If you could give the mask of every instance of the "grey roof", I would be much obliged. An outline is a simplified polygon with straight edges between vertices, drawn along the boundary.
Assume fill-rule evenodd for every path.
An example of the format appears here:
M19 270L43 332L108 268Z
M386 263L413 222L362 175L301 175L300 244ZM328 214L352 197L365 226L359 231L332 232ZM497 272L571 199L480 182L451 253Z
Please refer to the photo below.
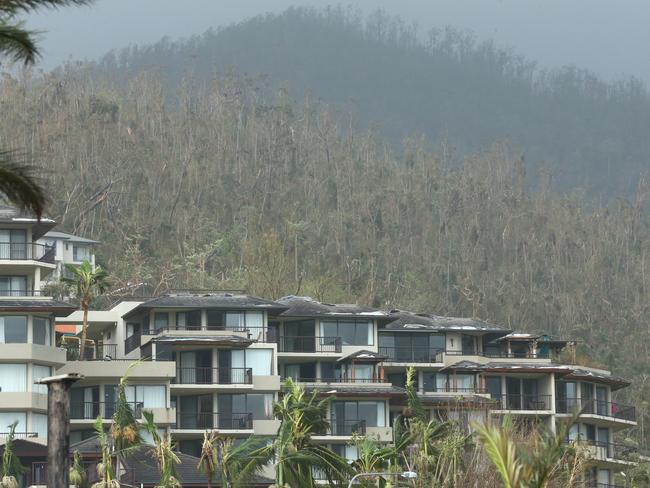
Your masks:
M459 394L437 395L423 395L419 394L418 396L425 405L437 405L448 406L458 404L466 405L467 404L477 404L486 406L492 403L493 400L480 395L474 394L463 395Z
M401 330L410 331L439 331L492 332L507 334L510 330L504 327L487 322L482 320L471 318L448 317L428 314L418 314L407 311L395 310L390 312L390 316L393 320L388 323L381 330L397 331Z
M286 306L276 302L244 294L224 292L207 292L203 293L181 293L169 294L148 300L142 303L123 316L125 318L135 315L141 311L157 308L192 309L200 309L245 310L266 310L278 312L285 310Z
M130 454L126 461L127 465L135 470L137 484L141 483L147 486L154 486L159 482L160 478L156 462L151 452L154 446L146 444ZM200 473L196 467L198 465L199 459L193 456L178 452L176 454L182 463L176 465L177 474L184 486L207 486L207 477ZM70 446L70 452L78 451L82 454L100 456L100 448L97 436L81 441ZM253 481L253 485L260 485L267 486L272 483L272 480L259 476ZM220 483L213 482L213 486L218 486Z
M25 213L13 206L3 205L0 204L0 223L7 224L31 224L33 239L37 239L56 225L54 220L44 217L39 220L33 215Z
M288 308L281 315L285 317L317 317L348 318L352 317L357 318L367 318L388 317L388 313L378 309L355 304L334 304L322 303L308 296L299 296L289 295L276 301Z
M65 240L90 244L95 244L99 242L99 241L94 240L78 236L63 232L57 231L49 231L43 235L44 238L51 238Z
M353 359L362 361L375 362L379 362L384 360L389 357L373 351L365 350L359 350L352 353L347 356L338 359L339 362L345 361Z
M481 366L483 370L502 371L508 371L515 372L519 371L524 372L536 371L564 373L567 374L571 372L573 368L570 366L554 363L508 363L491 362Z
M445 367L439 371L452 370L477 371L482 370L482 365L478 363L471 361L461 361Z
M570 374L564 379L589 379L598 382L610 384L613 390L621 388L630 385L631 383L623 378L609 374L610 373L583 369L579 368L573 368Z
M67 316L78 308L68 303L52 299L34 299L22 299L0 300L0 312L33 311L51 312L58 316Z
M317 391L324 395L331 396L368 396L381 397L402 396L406 394L406 390L402 387L394 386L388 383L383 386L369 386L363 383L350 385L350 384L343 385L337 384L312 384L314 383L303 386L307 392Z

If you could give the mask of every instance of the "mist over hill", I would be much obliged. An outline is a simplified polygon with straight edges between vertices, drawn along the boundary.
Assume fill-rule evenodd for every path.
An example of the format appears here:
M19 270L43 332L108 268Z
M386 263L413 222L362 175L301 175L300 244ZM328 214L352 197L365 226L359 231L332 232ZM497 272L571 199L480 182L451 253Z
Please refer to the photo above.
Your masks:
M563 192L578 187L594 195L616 196L634 193L640 173L648 172L650 100L642 82L632 79L609 85L585 70L566 68L551 72L538 71L533 62L489 42L477 43L471 36L449 29L422 34L416 28L379 12L365 19L350 10L293 8L279 15L264 15L180 42L162 41L150 46L135 46L106 56L96 67L104 78L126 79L142 71L159 72L163 85L172 88L189 81L208 84L217 74L234 73L266 77L271 88L283 87L298 100L305 95L324 101L359 120L364 126L376 128L399 151L404 137L424 135L430 148L444 143L445 150L459 160L496 140L506 140L523 155L532 180L541 168L553 170L553 187Z

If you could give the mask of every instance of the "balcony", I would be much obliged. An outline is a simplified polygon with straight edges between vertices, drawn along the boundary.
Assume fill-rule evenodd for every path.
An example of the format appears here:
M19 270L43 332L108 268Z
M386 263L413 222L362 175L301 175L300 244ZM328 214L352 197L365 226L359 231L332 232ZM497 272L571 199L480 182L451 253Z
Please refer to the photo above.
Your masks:
M635 407L612 402L601 401L593 399L587 400L583 400L579 398L567 398L563 399L556 399L556 413L566 413L570 414L581 409L581 414L588 415L596 415L632 422L636 421Z
M341 353L342 349L342 339L338 337L308 336L283 336L277 338L278 352L291 352L308 353L312 352L325 353Z
M362 419L346 419L342 420L332 420L329 429L329 434L333 436L351 436L355 433L362 435L365 435L366 431L366 420Z
M512 394L506 394L492 398L497 402L493 409L498 410L521 411L550 411L552 406L551 395L542 395Z
M178 367L176 370L176 376L172 381L173 384L210 385L218 384L222 385L243 384L252 384L253 380L251 368L223 368L201 367Z
M40 290L15 289L6 289L4 290L0 290L0 297L51 297L47 293Z
M571 441L575 446L584 448L591 459L598 461L618 463L634 463L637 456L637 448L622 444L584 439L579 439Z
M302 383L348 383L363 384L380 383L389 384L388 380L381 378L352 378L348 377L330 378L297 378L291 377L295 382ZM283 383L288 377L283 377L282 379Z
M85 347L83 358L81 357L79 345L61 345L66 351L66 361L93 361L112 360L117 358L117 344L96 344L94 345L89 345Z
M195 413L177 412L176 424L171 427L175 429L182 429L203 430L208 429L231 430L251 430L253 427L253 418L252 413L229 413L209 412Z
M378 350L379 354L387 357L386 362L411 363L443 363L443 351L439 349L431 349L427 347L405 347L379 346Z
M14 438L17 439L25 439L34 438L38 437L38 433L34 432L14 432ZM8 432L0 432L0 441L3 441L7 439L10 433Z
M0 261L5 260L32 260L50 264L54 264L55 252L55 248L51 246L35 243L30 243L0 242Z
M94 420L99 416L103 419L111 419L116 409L116 402L109 403L101 402L71 402L70 407L70 420ZM142 418L142 410L145 409L143 402L128 402L128 403L137 419Z

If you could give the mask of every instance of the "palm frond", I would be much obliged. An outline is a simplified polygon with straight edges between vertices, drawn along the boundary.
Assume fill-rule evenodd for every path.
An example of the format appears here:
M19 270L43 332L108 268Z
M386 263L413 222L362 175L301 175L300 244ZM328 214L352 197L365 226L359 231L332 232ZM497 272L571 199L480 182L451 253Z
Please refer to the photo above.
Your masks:
M79 6L91 4L93 0L0 0L0 13L8 15L14 15L21 12L26 13L45 8L58 8L68 6Z
M515 444L510 438L507 430L493 426L477 425L473 426L482 442L486 453L499 473L504 484L504 488L518 488L521 484L520 480L522 472L523 466L518 458Z
M33 212L39 218L42 216L47 200L45 192L40 184L36 175L36 168L26 165L15 159L15 154L11 152L0 150L0 192L13 204L22 209ZM0 53L4 48L4 43L2 37L2 32L3 26L0 22Z
M0 54L8 57L15 62L22 62L26 64L31 64L35 62L39 54L38 48L35 42L35 38L36 32L26 30L23 23L10 23L0 20Z

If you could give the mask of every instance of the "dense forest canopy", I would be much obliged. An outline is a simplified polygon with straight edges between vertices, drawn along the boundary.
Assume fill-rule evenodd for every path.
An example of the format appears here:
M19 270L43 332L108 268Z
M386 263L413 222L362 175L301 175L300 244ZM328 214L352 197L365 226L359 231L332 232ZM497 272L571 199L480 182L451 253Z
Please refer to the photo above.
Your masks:
M160 72L162 85L173 89L189 76L200 82L209 82L215 74L233 72L267 76L271 86L287 87L296 97L305 94L354 112L364 127L377 126L381 134L393 143L394 150L400 151L403 138L423 134L432 148L443 142L458 159L498 140L506 140L524 153L528 168L552 167L555 188L565 191L579 186L593 195L617 196L634 194L639 174L650 169L649 148L650 99L642 82L632 79L609 85L590 72L570 67L551 72L538 70L533 63L490 42L478 42L469 35L449 29L425 31L379 12L365 19L353 11L337 8L318 10L297 7L279 15L264 15L181 42L166 41L113 53L96 66L99 75L127 80L142 70Z
M404 112L399 112L398 98L380 97L394 113L396 128L407 118L435 116L462 134L462 114L468 115L483 132L471 144L479 145L521 110L540 113L533 123L522 124L521 132L547 139L560 148L581 133L581 148L607 141L605 134L639 137L647 113L645 92L632 86L609 87L567 75L538 80L530 69L507 55L488 62L498 51L482 46L451 45L447 56L438 58L425 48L399 30L374 39L346 18L293 10L280 17L266 17L200 38L187 45L160 45L130 53L117 65L71 65L44 76L5 76L0 83L0 145L23 149L45 168L51 194L51 214L65 230L101 241L97 260L111 272L115 289L146 282L160 292L170 288L241 288L272 299L289 293L309 294L321 300L350 302L460 316L474 316L528 331L543 331L580 340L580 353L636 382L626 393L645 415L650 389L650 219L646 209L650 186L637 172L633 156L608 153L622 167L610 175L611 182L636 181L628 196L599 203L578 193L560 194L554 190L550 171L536 170L534 187L522 151L499 141L484 145L462 158L443 143L432 150L424 136L404 137L399 146L355 121L357 113L308 98L296 101L287 90L274 90L256 78L210 74L212 63L206 61L204 77L181 63L174 74L146 67L138 59L161 64L156 52L174 66L185 50L204 44L206 51L196 51L199 59L219 59L204 42L234 35L219 46L252 56L263 39L273 39L273 28L283 27L289 40L302 30L331 27L355 49L369 49L366 58L401 55L407 65L420 56L442 63L436 69L421 65L423 73L448 73L443 67L455 65L456 73L493 67L492 82L478 83L478 75L465 80L464 85L445 90L424 80L421 85L444 94L446 109L427 109L428 96L402 89ZM463 93L472 101L479 84L495 97L487 108L474 99L476 112L461 103ZM600 175L577 146L571 158L586 175ZM327 41L314 34L311 45L285 44L310 50L318 60ZM364 84L370 66L349 67L350 82ZM387 88L399 79L418 84L417 77L403 73L392 78L375 77ZM642 154L643 140L625 148ZM490 112L496 126L477 119ZM237 36L251 26L248 44ZM540 142L532 147L544 152L551 149ZM590 153L603 157L601 149L589 147Z

